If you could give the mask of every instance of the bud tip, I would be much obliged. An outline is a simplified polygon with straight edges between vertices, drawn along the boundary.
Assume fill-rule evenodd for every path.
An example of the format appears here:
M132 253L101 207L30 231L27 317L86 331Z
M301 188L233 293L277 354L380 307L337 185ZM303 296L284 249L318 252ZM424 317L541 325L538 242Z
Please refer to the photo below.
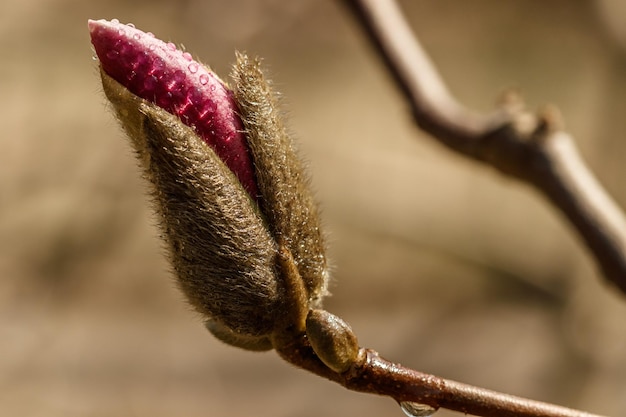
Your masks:
M121 24L116 18L110 21L89 19L88 26L93 46L103 71L134 94L150 102L179 117L184 124L193 128L238 178L241 184L253 198L257 199L258 191L253 166L236 104L232 93L218 76L203 65L195 61L189 53L181 51L172 43L166 43L136 28L131 24Z

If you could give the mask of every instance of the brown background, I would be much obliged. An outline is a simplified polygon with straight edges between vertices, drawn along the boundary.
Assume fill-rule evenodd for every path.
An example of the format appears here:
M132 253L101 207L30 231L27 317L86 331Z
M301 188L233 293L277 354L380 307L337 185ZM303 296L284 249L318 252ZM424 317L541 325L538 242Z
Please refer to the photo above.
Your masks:
M104 104L85 22L89 18L117 18L181 44L224 75L237 48L264 57L277 86L282 90L292 126L309 165L323 210L334 267L333 295L326 306L352 324L364 346L376 348L387 357L424 371L503 391L616 416L626 414L626 299L602 281L588 256L560 216L529 189L451 153L414 128L404 103L343 8L331 1L151 1L5 0L0 5L0 416L400 416L392 400L352 392L284 364L273 353L255 354L224 346L210 336L176 291L163 256L139 172L127 143ZM409 19L459 100L480 111L489 111L504 88L519 87L533 108L549 102L558 105L586 160L618 201L625 207L626 55L619 43L623 21L609 2L566 1L424 0L403 2Z

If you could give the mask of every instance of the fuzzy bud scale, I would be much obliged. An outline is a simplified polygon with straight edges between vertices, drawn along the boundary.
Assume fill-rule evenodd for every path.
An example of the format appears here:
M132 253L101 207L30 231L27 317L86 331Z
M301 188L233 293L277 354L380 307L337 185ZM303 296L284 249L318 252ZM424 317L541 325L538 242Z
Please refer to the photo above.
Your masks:
M359 352L357 340L348 325L337 317L321 309L322 300L328 293L328 270L317 206L310 190L309 181L278 107L278 100L258 61L239 53L232 74L232 91L212 72L175 47L135 28L115 21L89 20L91 39L100 62L103 89L137 153L146 177L153 187L152 195L179 285L189 301L204 317L207 329L221 341L249 350L281 349L306 333L313 349L324 364L335 372L345 372L356 360Z

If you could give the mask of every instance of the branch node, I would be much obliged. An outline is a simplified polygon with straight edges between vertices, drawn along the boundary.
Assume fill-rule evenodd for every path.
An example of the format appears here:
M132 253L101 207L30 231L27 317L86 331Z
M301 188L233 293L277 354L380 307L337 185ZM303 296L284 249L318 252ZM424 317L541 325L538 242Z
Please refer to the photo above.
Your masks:
M526 106L525 100L519 89L515 88L509 88L500 93L500 94L496 101L496 105L503 110L509 114L515 114L520 112L524 110Z
M539 136L548 136L553 133L564 130L565 125L564 120L560 111L555 105L549 104L539 110L537 117L538 117L538 125L535 133Z

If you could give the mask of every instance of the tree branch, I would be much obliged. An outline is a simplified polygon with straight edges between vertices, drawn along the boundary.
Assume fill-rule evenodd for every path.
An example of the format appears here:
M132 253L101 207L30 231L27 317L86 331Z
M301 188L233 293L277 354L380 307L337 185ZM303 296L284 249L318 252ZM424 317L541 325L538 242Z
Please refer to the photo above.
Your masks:
M601 417L596 415L563 407L513 396L445 379L432 375L419 372L388 361L379 356L376 351L369 349L360 349L359 360L346 372L339 374L332 371L319 360L304 335L291 343L277 349L280 356L287 361L299 367L340 384L350 390L388 396L399 402L410 402L428 405L434 409L445 408L464 413L487 417Z
M622 211L598 182L579 156L571 136L562 130L557 110L550 109L538 115L530 115L515 101L490 115L478 115L459 104L451 95L393 0L344 0L382 58L411 107L416 123L443 144L461 154L489 165L510 176L534 186L566 216L594 257L602 273L622 291L626 293L626 220Z

